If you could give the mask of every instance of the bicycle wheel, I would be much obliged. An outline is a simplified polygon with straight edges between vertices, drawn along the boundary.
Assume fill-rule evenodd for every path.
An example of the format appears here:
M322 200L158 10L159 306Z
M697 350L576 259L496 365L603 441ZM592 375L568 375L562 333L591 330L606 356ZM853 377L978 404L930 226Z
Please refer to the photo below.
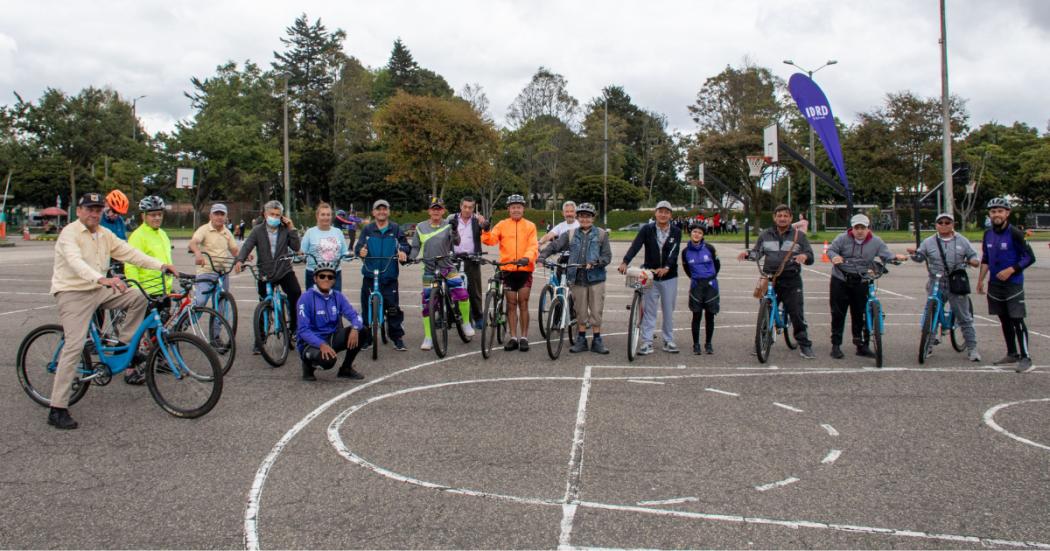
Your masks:
M883 314L881 310L881 305L877 302L870 302L868 313L872 327L870 336L872 349L875 355L876 367L883 368L882 329Z
M228 291L224 290L219 296L217 311L229 324L233 330L235 336L238 328L238 311L236 301L232 294Z
M429 303L429 315L433 346L435 352L439 358L444 358L448 350L448 322L444 305L445 299L443 288L439 285L431 288Z
M154 348L146 364L146 383L153 398L162 409L173 416L181 418L195 418L205 415L214 407L222 394L223 376L219 359L215 352L204 340L187 333L170 333L165 336L166 347L176 365L171 365L159 346Z
M783 334L785 343L790 350L795 350L798 346L793 334L791 322L791 318L787 314L783 303L779 303L778 307L780 311L781 317L784 323Z
M932 342L935 335L936 328L939 313L937 309L937 303L933 300L927 301L927 304L922 319L922 324L918 357L919 364L923 364L931 351L933 346Z
M957 334L958 324L958 317L956 316L954 311L952 311L951 316L952 322L950 332L950 339L953 349L958 352L962 352L965 351L966 347L965 339ZM970 312L973 313L972 301L968 296L967 298L970 303Z
M377 360L378 356L378 350L380 346L380 338L381 328L380 317L382 305L381 296L373 295L370 301L371 318L370 322L370 326L372 345L372 350L371 354L373 360Z
M495 292L490 290L486 294L483 309L483 326L481 332L481 350L483 358L487 359L490 357L494 342L497 338L498 326L498 318L496 310L498 301Z
M233 364L236 353L235 335L229 321L218 312L211 308L200 306L194 306L179 317L173 327L173 331L192 334L210 345L217 354L224 375L228 373Z
M554 289L549 283L544 286L541 292L538 303L538 315L537 319L541 336L545 338L547 337L547 327L546 323L548 318L547 313L554 297Z
M457 334L463 343L470 343L471 338L466 335L464 327L464 321L461 313L459 309L459 303L452 300L449 295L447 300L448 312L448 319L456 326Z
M55 377L62 345L64 341L64 330L60 324L48 324L36 328L29 332L19 346L16 358L16 369L19 381L23 389L32 400L41 406L49 407ZM73 405L82 398L90 386L90 382L74 384L69 404ZM91 364L91 357L86 348L82 353L81 362L77 367L78 372Z
M566 328L563 324L563 316L568 315L564 297L559 296L555 296L549 306L548 316L545 322L547 329L545 338L547 351L549 356L552 360L556 360L560 355L564 342Z
M755 346L756 354L760 363L766 363L769 357L769 353L774 339L773 331L770 325L771 304L769 299L764 298L760 302L756 323Z
M628 343L627 350L628 360L633 362L636 357L640 342L641 326L643 315L643 297L642 292L635 290L629 310L630 310L627 329Z
M275 368L283 365L287 359L289 351L289 330L286 318L287 309L282 309L282 319L280 325L276 318L273 304L269 299L257 304L253 317L255 338L261 354L266 362Z

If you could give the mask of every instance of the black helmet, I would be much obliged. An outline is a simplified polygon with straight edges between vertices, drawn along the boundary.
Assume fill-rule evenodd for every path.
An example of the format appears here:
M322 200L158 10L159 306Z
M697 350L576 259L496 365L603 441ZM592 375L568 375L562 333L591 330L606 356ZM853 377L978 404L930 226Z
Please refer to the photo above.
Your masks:
M526 205L526 202L523 196L519 194L511 194L507 199L506 204L508 207L513 204L517 204Z
M595 217L596 213L596 210L593 204L588 202L584 202L579 204L576 208L577 215L581 213L588 213Z
M1011 206L1008 200L1004 197L997 197L988 201L986 205L986 209L998 208L1002 208L1007 210L1011 210Z

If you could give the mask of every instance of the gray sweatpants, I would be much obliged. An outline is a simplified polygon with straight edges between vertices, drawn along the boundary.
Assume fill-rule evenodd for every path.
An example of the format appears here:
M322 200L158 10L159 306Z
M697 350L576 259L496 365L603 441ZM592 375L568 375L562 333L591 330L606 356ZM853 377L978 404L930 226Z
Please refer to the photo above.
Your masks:
M976 332L974 326L974 318L971 306L969 295L959 295L951 293L946 287L948 281L942 280L941 285L942 299L950 305L952 312L954 312L956 326L960 328L964 338L967 349L976 349L977 345ZM936 278L929 278L926 289L928 296L931 292Z
M653 339L659 302L659 308L662 313L662 335L665 342L674 342L673 329L673 316L677 295L677 287L678 277L666 280L653 282L653 287L643 291L644 300L641 336L644 343L651 343Z

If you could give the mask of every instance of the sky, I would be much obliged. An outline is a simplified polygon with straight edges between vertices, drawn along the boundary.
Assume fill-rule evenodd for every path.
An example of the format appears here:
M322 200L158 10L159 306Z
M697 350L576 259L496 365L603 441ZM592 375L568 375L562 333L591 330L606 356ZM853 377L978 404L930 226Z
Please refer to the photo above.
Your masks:
M729 66L741 66L746 59L786 79L797 70L782 63L787 58L811 70L834 58L838 63L818 71L814 78L827 94L836 116L848 123L881 105L887 93L909 90L926 97L941 96L938 0L776 0L514 1L500 0L284 2L269 0L95 0L91 1L1 0L0 11L0 105L16 102L14 92L35 101L47 86L74 93L87 86L111 87L130 100L140 95L136 109L148 132L167 131L193 114L183 92L190 90L190 77L206 78L228 60L269 66L287 28L301 13L347 32L343 50L372 68L386 64L394 40L400 37L420 65L443 75L457 92L467 83L480 83L489 99L491 115L502 125L508 107L541 65L567 78L570 92L584 105L609 84L622 85L638 106L667 115L669 127L689 134L697 129L687 110L705 80ZM1050 59L1050 0L947 0L950 91L968 100L971 124L1025 122L1045 132L1050 118L1050 72L1034 61Z

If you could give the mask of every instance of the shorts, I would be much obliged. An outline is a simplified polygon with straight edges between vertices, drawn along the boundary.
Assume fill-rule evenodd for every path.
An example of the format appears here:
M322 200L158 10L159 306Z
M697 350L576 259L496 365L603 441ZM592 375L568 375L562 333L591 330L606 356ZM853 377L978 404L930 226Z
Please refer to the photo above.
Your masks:
M515 292L527 287L531 289L533 272L521 271L504 271L503 275L505 288L510 291Z
M720 309L720 294L717 285L717 280L712 279L706 280L695 280L690 289L689 294L689 310L692 312L699 312L708 311L712 314L717 314Z
M1004 283L996 281L991 281L988 286L987 293L989 314L995 316L1006 316L1013 319L1022 319L1026 317L1024 286L1020 284Z

